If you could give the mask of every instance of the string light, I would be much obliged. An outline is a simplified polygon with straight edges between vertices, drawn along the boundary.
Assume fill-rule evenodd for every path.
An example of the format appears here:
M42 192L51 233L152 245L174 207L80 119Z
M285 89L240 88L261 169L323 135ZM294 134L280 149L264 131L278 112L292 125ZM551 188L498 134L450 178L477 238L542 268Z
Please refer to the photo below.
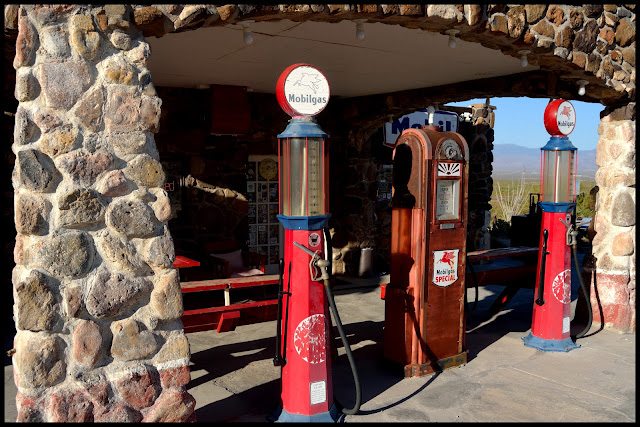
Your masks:
M528 60L527 55L531 53L531 51L529 50L521 50L517 52L520 56L521 62L521 67L527 67L528 63Z
M359 40L363 40L365 37L364 22L367 20L363 19L357 19L353 21L356 23L356 38Z
M578 94L581 96L585 95L587 89L584 87L590 83L586 80L578 80L577 83L579 86Z
M445 33L449 35L448 44L448 45L451 49L456 47L456 39L455 37L460 31L456 29L450 29L445 31Z
M246 45L250 45L254 42L254 38L252 33L249 27L249 23L248 22L244 22L242 23L243 29L242 28L243 36L243 41Z

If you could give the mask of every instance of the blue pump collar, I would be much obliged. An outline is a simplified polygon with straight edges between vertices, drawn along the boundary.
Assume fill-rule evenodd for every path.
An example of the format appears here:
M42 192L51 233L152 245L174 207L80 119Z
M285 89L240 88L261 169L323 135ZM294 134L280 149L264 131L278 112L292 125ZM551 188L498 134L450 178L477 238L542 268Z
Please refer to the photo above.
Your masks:
M562 150L566 151L577 150L577 149L571 142L568 137L564 136L565 137L558 137L552 136L545 146L542 147L541 150Z
M315 119L311 117L295 117L290 120L288 125L282 134L277 135L277 138L310 138L312 137L327 138L330 136L325 133L315 121Z

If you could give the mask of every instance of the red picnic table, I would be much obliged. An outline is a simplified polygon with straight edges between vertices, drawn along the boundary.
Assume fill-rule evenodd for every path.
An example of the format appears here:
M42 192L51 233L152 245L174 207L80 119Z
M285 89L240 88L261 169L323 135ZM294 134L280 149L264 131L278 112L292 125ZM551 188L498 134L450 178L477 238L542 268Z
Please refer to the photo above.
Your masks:
M220 291L224 293L224 305L217 305L208 307L185 310L181 318L185 333L212 330L223 332L234 330L236 326L267 321L276 319L277 313L277 298L231 303L231 290L275 285L279 284L279 275L258 275L254 276L181 282L182 294L191 294L200 292L205 293ZM177 256L173 264L175 268L184 268L200 266L198 261L182 256ZM203 297L202 302L207 300Z

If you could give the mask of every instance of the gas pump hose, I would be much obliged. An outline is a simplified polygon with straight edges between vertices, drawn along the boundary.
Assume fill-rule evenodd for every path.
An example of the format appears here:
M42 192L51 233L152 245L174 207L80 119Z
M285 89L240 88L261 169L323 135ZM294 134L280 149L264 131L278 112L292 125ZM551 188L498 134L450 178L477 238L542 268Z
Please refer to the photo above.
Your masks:
M361 387L354 359L342 325L330 286L332 269L332 240L330 230L324 226L323 231L325 238L325 254L326 258L325 273L323 276L323 283L328 302L336 324L339 334L344 346L351 369L355 385L356 396L353 408L345 408L336 400L337 405L343 414L348 415L352 415L357 414L360 408L362 396L361 393Z
M330 280L326 279L323 282L329 305L336 323L337 328L345 349L346 353L352 372L356 390L356 397L354 407L349 409L343 407L340 403L336 401L342 412L347 415L357 414L361 404L361 387L354 359L349 344L345 335L339 315L337 310L332 292L330 288Z
M567 244L571 246L572 252L572 256L584 298L586 299L588 312L588 319L587 324L584 329L574 336L571 337L575 340L582 337L588 332L591 327L593 317L590 296L583 279L581 270L578 261L577 247L578 237L578 232L576 226L576 208L574 204L573 206L568 207L567 214L575 213L571 216L572 220L567 233Z
M580 268L578 264L577 248L577 244L571 245L572 249L572 254L578 277L583 294L587 301L588 317L588 321L586 326L582 331L575 335L574 340L582 337L588 332L591 327L593 317L591 304L590 295L583 280Z

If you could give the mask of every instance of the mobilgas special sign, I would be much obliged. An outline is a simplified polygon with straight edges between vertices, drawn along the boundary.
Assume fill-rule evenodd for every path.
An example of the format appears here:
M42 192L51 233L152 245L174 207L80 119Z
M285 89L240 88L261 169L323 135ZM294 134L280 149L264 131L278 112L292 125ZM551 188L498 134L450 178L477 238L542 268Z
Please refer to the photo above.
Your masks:
M330 95L330 89L328 81L322 72L317 68L308 64L294 64L283 71L277 83L276 94L279 104L284 111L291 116L315 116L325 108L328 103Z
M433 265L433 283L438 286L443 287L449 286L457 280L458 276L458 256L459 250L455 249L453 250L433 251L434 262Z
M394 148L397 139L404 130L411 128L419 129L423 126L428 125L428 117L427 108L401 117L384 125L384 138L383 145ZM434 114L434 118L433 125L442 127L442 131L449 132L457 132L458 128L458 115L453 112L437 110Z

